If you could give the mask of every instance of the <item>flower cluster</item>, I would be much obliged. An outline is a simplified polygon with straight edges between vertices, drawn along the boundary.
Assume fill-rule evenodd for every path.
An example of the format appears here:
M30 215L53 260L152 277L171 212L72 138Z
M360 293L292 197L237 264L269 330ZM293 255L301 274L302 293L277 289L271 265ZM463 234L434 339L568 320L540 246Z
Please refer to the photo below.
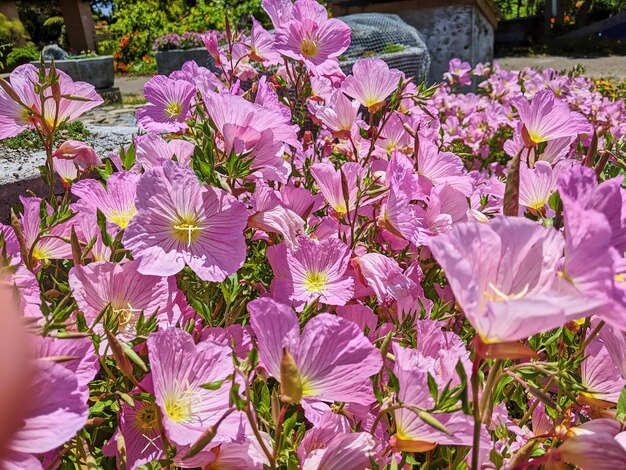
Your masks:
M169 33L158 37L154 42L152 48L155 51L163 51L175 49L188 49L202 47L204 46L203 38L206 33L188 32L184 32L183 34Z
M585 77L527 70L509 73L490 63L473 67L454 59L441 87L419 84L377 58L361 58L345 76L337 59L349 45L350 29L313 0L265 0L263 4L276 29L270 33L254 19L249 35L228 28L223 44L213 32L202 38L219 71L215 73L191 61L169 76L155 76L144 86L147 104L136 112L142 133L118 153L100 156L83 142L69 141L52 148L57 129L99 103L94 90L52 69L18 68L0 88L2 138L34 126L46 147L49 197L23 196L8 225L0 225L0 294L6 311L0 317L0 468L199 468L208 469L561 468L569 464L585 469L626 468L626 221L624 177L625 103L603 98ZM476 93L458 92L473 83Z

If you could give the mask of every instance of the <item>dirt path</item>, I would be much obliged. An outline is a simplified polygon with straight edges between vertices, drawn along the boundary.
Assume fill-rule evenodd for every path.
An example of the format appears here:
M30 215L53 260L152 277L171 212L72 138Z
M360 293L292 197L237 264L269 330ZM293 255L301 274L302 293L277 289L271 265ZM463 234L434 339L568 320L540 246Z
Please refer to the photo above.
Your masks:
M539 55L530 57L506 57L494 59L498 64L506 69L519 69L524 67L553 68L557 70L569 70L578 64L584 65L586 75L596 78L611 78L626 79L626 56L615 56L591 58L574 57L552 56Z

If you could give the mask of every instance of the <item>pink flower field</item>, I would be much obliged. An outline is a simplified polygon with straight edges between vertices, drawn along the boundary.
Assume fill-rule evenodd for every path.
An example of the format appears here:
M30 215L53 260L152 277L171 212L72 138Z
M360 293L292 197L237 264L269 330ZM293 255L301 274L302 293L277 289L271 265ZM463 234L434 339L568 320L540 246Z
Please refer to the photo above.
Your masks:
M347 76L339 63L350 42L350 28L314 0L263 0L275 30L269 32L252 19L250 32L207 33L203 40L219 72L189 62L170 76L154 76L145 86L146 105L137 111L138 133L131 146L100 156L84 142L57 140L62 127L103 102L94 88L50 67L20 66L0 83L0 139L34 129L48 158L41 174L50 189L45 198L26 193L0 229L0 295L4 309L0 317L0 469L324 469L626 469L626 233L626 106L603 96L586 76L552 70L505 71L493 64L472 65L453 58L441 84L429 86L373 57L359 60Z

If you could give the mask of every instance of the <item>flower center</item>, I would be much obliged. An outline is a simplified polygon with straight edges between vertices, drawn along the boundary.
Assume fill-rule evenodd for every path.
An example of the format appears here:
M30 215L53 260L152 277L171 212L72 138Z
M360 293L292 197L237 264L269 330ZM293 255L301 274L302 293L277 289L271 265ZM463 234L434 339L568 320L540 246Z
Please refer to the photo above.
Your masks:
M180 103L171 101L165 108L165 112L168 116L170 119L174 119L179 118L182 112L182 106Z
M527 293L529 289L529 285L526 285L520 292L512 294L506 294L497 288L493 283L489 283L489 287L492 292L485 291L484 295L492 302L497 302L511 300L518 300L524 298Z
M118 211L110 213L109 220L113 223L119 226L120 228L125 229L128 225L132 218L136 215L137 211L136 206L132 205L124 211Z
M194 416L194 406L198 400L197 393L189 388L177 384L174 389L166 393L164 397L164 410L166 415L173 421L178 423L183 422L189 422L193 420Z
M112 308L112 312L115 317L117 321L118 329L121 331L127 331L134 322L135 317L135 313L139 313L142 311L139 309L135 309L129 303L124 307L116 308Z
M300 46L300 50L303 55L307 57L315 57L317 54L318 48L317 44L313 40L309 38L305 38L302 42Z
M143 432L146 432L154 430L158 427L158 411L156 405L152 403L147 405L140 410L138 412L135 417L135 423L138 429L139 429Z
M305 288L308 292L319 293L325 291L327 286L328 277L326 273L318 272L307 272L304 282Z
M190 246L193 241L197 240L203 227L199 225L195 219L181 219L178 224L173 226L174 236L178 241L186 242L188 247Z
M33 260L37 261L38 260L44 260L48 259L48 254L46 250L37 244L32 250L32 256Z

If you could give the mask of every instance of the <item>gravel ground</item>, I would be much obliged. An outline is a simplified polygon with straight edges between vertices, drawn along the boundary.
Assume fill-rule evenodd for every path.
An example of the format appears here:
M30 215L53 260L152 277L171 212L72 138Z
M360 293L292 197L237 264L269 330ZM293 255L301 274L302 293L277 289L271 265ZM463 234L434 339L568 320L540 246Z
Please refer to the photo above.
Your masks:
M38 167L45 162L45 154L43 150L37 151L33 151L29 149L12 149L0 147L0 151L2 154L0 160L0 186L11 184L19 180L27 180L39 177L39 172ZM92 134L84 140L95 149L99 156L104 157L121 146L130 144L132 135L137 132L136 127L124 126L102 126L86 125L87 128Z
M570 70L578 64L581 64L585 69L585 74L594 78L609 78L626 79L626 56L617 56L586 58L582 57L570 57L556 56L539 55L530 57L504 57L495 59L495 62L505 69L519 69L525 67L535 67L540 69L549 68L553 68L557 70Z

